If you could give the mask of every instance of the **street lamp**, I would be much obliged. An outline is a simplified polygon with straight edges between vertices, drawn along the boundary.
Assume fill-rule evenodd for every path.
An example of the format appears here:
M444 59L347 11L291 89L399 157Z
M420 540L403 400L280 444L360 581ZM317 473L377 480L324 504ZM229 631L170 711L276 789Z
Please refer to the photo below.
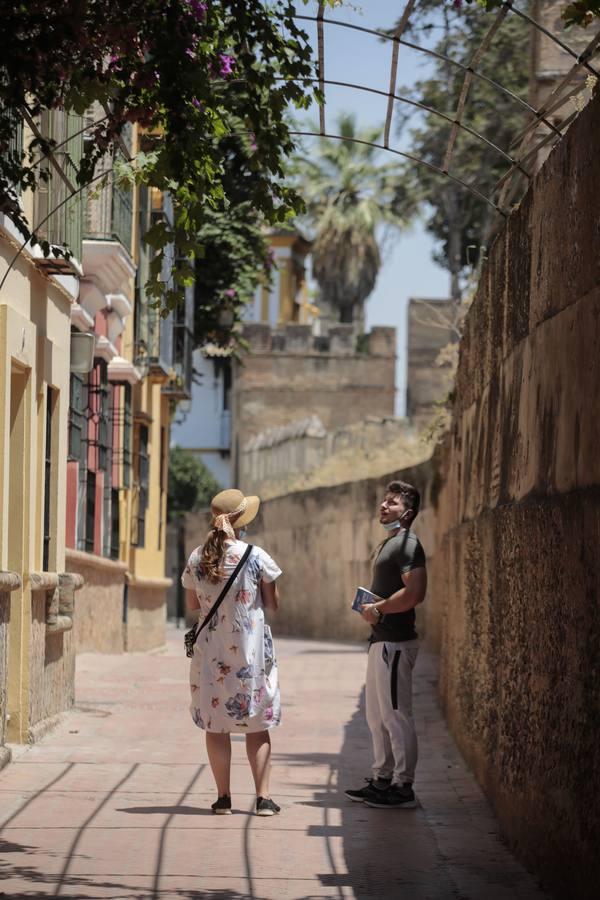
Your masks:
M93 363L95 346L95 334L83 332L71 332L70 357L70 371L76 373L86 373L91 371L93 367Z

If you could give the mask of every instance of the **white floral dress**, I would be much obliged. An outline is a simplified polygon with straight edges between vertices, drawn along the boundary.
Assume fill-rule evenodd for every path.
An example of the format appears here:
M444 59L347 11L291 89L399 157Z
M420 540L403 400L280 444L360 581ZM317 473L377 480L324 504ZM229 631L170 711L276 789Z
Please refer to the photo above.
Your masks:
M198 637L190 665L191 713L196 725L206 731L248 733L263 731L279 724L281 715L277 665L270 628L265 622L260 588L260 581L272 582L281 574L281 570L270 556L258 546L254 548L215 614ZM222 590L225 581L211 582L203 576L200 546L192 552L181 578L182 586L195 590L200 606L198 622L202 622ZM225 542L226 554L223 566L225 580L229 578L247 548L247 544L240 540Z

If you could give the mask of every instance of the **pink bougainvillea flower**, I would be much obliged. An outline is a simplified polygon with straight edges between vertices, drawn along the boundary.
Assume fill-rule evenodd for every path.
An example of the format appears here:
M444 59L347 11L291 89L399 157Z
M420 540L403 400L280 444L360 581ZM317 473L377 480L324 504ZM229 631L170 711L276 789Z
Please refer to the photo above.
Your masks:
M195 16L199 20L203 21L206 15L207 9L207 4L201 0L189 0L189 6L190 10Z
M232 288L231 288L224 290L224 295L229 298L233 299L236 295L236 290Z
M220 74L224 77L233 73L233 67L235 63L235 58L229 55L225 54L219 54L219 64Z

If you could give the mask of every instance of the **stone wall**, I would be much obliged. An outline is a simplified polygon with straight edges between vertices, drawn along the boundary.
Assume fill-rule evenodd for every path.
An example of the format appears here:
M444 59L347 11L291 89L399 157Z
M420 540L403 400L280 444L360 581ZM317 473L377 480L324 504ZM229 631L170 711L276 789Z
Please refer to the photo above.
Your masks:
M121 653L124 648L124 636L123 611L126 564L87 553L66 549L66 559L69 570L80 573L84 579L84 586L77 592L73 623L76 652Z
M11 755L9 750L5 745L7 737L8 693L9 654L9 640L11 605L11 591L21 586L21 579L16 573L0 571L0 770L10 761Z
M432 520L427 508L434 480L431 460L418 466L377 478L299 492L270 500L263 504L247 539L266 549L282 567L283 575L280 580L281 606L273 625L277 634L328 639L366 639L370 630L359 615L350 609L356 586L370 586L371 556L385 535L378 521L378 510L387 482L400 475L423 492L424 511L417 520L415 530L430 553L433 542ZM424 607L418 611L420 633L424 630Z
M73 631L50 633L47 627L47 595L45 591L36 591L31 593L32 612L31 627L31 655L29 693L30 701L30 725L28 739L31 743L35 742L54 726L60 715L73 706L74 698L75 657Z
M314 337L309 325L288 324L281 330L272 330L269 325L256 323L244 325L243 337L248 343L250 352L242 362L234 364L232 404L232 444L234 483L239 480L238 455L249 439L266 429L283 426L316 414L328 431L371 416L394 416L395 384L395 329L378 327L362 337L359 349L353 325L339 325L331 328L327 337Z
M445 589L434 594L429 608L436 622L435 639L441 650L441 696L452 730L492 801L511 843L559 897L596 897L600 873L600 611L600 500L599 407L597 386L600 381L600 273L598 208L600 201L600 100L598 96L582 113L542 169L526 197L494 245L466 324L459 363L453 424L442 457L442 488L438 506L439 546L433 569Z
M600 100L598 96L579 116L494 244L466 323L461 349L451 430L431 461L401 475L424 489L425 505L416 527L426 549L430 582L426 601L420 611L428 638L440 652L440 697L454 735L492 803L508 841L554 897L581 900L596 898L600 874L600 481L598 384L600 380L600 258L598 254L600 191ZM380 536L373 516L385 478L298 493L266 502L251 538L271 552L282 566L282 606L275 632L347 638L365 633L347 608L355 586L368 577L368 555Z
M445 400L453 384L453 368L449 353L443 365L439 359L440 351L452 343L456 344L457 338L456 326L460 312L455 301L443 299L410 298L408 308L407 369L407 417L420 428L426 425L439 410L438 404Z
M125 650L141 652L163 647L165 643L165 631L167 610L166 599L166 592L171 586L171 579L148 579L137 576L128 578L126 623L125 630Z
M424 458L428 452L404 418L370 416L360 422L327 431L316 415L307 419L293 422L286 426L265 430L248 442L240 456L239 487L248 494L258 493L263 498L286 494L290 491L327 484L342 483L351 478L367 477L377 471L385 471L393 454L407 465Z

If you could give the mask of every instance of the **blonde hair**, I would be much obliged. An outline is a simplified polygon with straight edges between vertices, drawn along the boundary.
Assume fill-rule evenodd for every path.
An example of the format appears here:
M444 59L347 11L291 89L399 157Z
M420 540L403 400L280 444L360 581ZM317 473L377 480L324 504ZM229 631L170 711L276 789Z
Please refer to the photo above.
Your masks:
M201 564L204 576L211 582L215 583L224 578L223 564L226 552L225 542L228 538L235 539L234 522L240 517L247 507L247 501L245 497L241 504L231 513L220 513L214 514L211 529L203 546L201 554Z
M211 582L216 583L224 577L223 567L223 563L225 556L225 541L228 535L223 531L214 526L211 529L203 546L201 554L201 563L203 575Z

